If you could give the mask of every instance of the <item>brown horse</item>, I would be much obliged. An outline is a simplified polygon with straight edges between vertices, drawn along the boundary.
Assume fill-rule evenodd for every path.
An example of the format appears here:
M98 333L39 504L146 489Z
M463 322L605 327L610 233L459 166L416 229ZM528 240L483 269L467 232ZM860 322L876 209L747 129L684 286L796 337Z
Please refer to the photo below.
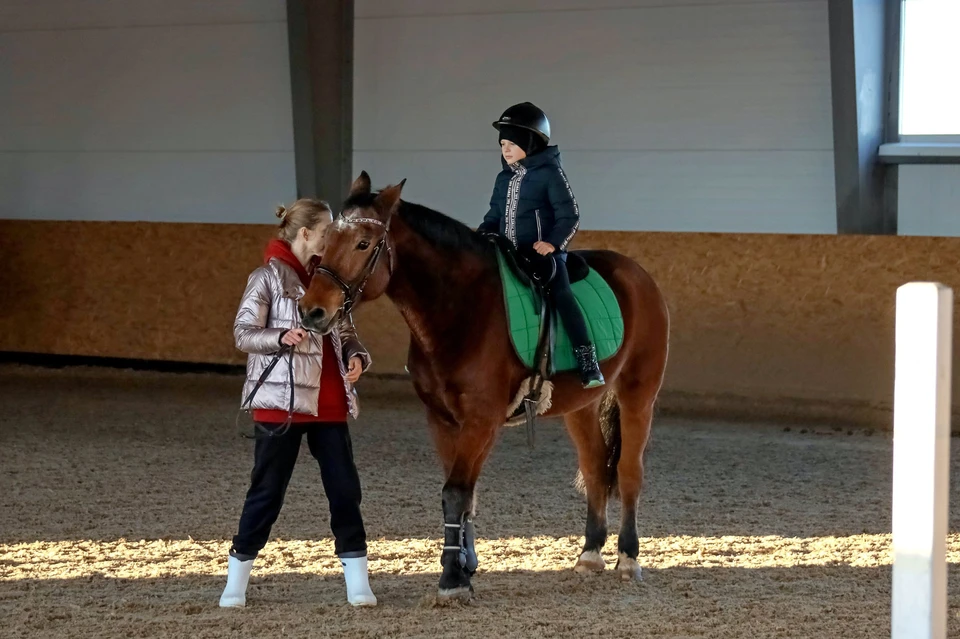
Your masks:
M365 171L355 182L336 222L329 228L323 261L300 304L305 327L328 332L340 313L349 313L355 301L375 299L385 293L396 305L411 330L408 369L423 403L445 474L442 496L445 536L439 592L441 598L470 598L470 580L477 566L472 519L475 485L517 391L528 372L511 347L494 245L464 225L438 212L400 200L403 182L374 193ZM625 336L621 350L601 364L607 388L584 390L574 372L554 376L553 404L547 416L563 416L577 450L581 485L588 499L585 544L574 569L578 571L601 571L606 566L601 552L607 537L607 502L618 490L622 508L617 567L623 580L640 579L637 508L643 473L643 455L650 434L653 411L667 361L669 324L667 307L655 282L638 264L623 255L608 251L585 251L586 261L611 284L624 314Z

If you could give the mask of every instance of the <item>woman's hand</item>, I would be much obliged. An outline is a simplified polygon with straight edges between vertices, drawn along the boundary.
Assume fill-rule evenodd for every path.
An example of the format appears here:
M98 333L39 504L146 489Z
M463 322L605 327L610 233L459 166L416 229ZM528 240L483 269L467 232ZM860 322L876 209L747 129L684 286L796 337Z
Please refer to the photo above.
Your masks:
M363 372L363 362L359 356L353 356L349 362L349 368L345 376L345 379L352 384L358 381Z
M551 244L543 241L539 241L533 245L534 250L541 255L545 256L554 253L557 249Z
M295 328L284 333L281 339L281 344L288 346L297 346L306 336L306 331L299 328Z

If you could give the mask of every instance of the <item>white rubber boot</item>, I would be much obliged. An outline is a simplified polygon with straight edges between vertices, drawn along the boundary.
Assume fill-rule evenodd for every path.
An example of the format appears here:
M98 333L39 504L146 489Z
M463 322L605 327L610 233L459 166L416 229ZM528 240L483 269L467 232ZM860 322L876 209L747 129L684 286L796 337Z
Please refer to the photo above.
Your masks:
M369 586L368 575L368 563L367 556L352 558L341 558L341 564L343 568L346 584L348 602L354 606L377 606L377 599Z
M234 556L230 556L228 562L228 568L227 583L221 596L219 605L224 608L245 606L245 595L254 561L253 559L246 561L242 561Z

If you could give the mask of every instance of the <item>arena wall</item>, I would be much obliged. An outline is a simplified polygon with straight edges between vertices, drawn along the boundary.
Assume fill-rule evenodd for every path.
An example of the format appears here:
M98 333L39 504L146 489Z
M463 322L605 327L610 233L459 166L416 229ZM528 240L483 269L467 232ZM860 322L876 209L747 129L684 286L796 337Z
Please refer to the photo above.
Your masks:
M764 234L647 233L583 231L577 246L611 248L637 258L661 284L672 314L671 350L663 403L665 409L787 419L817 417L885 425L892 396L895 287L906 281L935 279L960 289L960 238ZM0 351L242 365L244 358L232 345L231 324L248 272L257 265L272 227L253 225L0 221ZM358 310L357 320L379 374L402 375L409 333L392 305L384 300Z

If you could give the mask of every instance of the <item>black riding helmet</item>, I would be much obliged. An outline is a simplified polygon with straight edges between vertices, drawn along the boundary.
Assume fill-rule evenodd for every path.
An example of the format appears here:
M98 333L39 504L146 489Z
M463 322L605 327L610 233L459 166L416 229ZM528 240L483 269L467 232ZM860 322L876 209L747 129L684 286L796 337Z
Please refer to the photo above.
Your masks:
M530 102L525 102L509 107L492 126L500 131L501 125L507 125L531 131L538 135L543 140L544 144L548 144L550 137L550 124L548 118L542 110Z

